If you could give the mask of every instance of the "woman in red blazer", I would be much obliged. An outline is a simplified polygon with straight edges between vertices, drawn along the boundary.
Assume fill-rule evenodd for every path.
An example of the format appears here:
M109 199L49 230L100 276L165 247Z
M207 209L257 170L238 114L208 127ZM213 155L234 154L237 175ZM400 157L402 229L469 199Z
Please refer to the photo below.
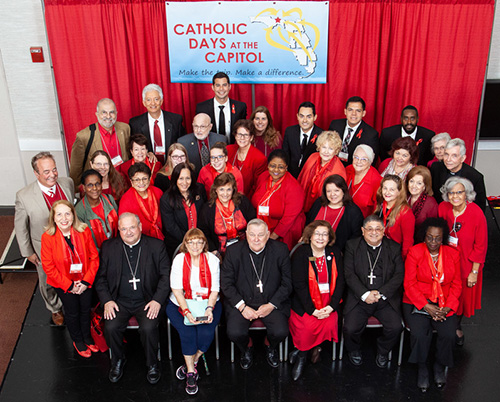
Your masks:
M454 248L447 245L449 233L447 222L441 218L429 218L422 224L422 229L425 233L424 242L416 245L411 248L406 259L403 302L403 312L406 324L410 328L411 340L411 353L408 361L418 364L418 386L424 393L429 386L429 376L427 361L432 339L433 330L437 330L436 352L434 366L434 380L438 388L444 387L445 381L444 368L453 366L453 349L455 342L455 332L458 320L456 313L458 309L462 287L459 252Z
M46 231L42 236L41 260L43 268L47 276L47 283L54 287L64 306L66 324L76 350L81 356L87 358L91 356L91 352L98 352L90 332L90 314L92 298L92 292L88 289L92 286L99 264L99 256L90 230L87 225L81 222L77 217L74 206L66 200L61 200L54 203L50 213L48 226Z

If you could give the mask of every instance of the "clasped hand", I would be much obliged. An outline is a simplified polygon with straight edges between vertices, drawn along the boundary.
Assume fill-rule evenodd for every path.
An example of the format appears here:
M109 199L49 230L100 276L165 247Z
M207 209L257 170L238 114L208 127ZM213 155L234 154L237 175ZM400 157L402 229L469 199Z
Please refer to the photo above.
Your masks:
M434 321L438 321L439 322L447 320L446 319L446 315L452 310L448 307L440 307L433 304L428 303L428 304L424 306L424 310L429 314Z
M74 281L72 290L70 292L76 295L79 295L83 293L88 287L88 286L84 284L80 281Z
M333 308L330 306L328 305L323 308L318 310L319 309L315 309L312 315L318 319L323 319L328 318L333 311Z

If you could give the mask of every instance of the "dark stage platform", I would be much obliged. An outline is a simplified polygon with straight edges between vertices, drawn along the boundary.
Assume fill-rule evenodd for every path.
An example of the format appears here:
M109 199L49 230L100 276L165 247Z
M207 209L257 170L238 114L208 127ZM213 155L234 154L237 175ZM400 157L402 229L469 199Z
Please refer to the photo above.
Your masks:
M183 362L176 331L172 328L174 357L173 361L168 360L166 328L162 326L162 378L157 385L152 386L146 381L145 361L137 334L133 330L128 333L128 359L123 378L116 385L108 381L109 359L107 354L97 354L88 359L80 358L74 350L67 330L50 326L48 314L39 295L35 295L9 369L0 392L0 402L33 401L67 402L78 401L189 401L301 401L381 401L385 402L410 400L447 401L498 401L500 393L500 306L499 300L500 278L500 235L488 212L490 243L484 278L483 307L472 319L464 319L465 346L455 351L456 366L448 371L447 384L441 392L433 384L425 395L416 388L416 366L407 362L409 351L409 335L406 336L402 366L397 367L397 350L394 351L393 361L388 369L383 370L374 365L375 353L373 337L377 330L368 330L363 350L364 362L360 368L351 365L346 355L342 361L331 361L331 345L324 345L321 361L314 365L308 363L301 379L294 383L291 378L291 366L284 362L275 370L267 365L259 343L254 365L246 372L239 367L239 353L235 364L230 364L230 346L225 334L225 327L220 328L221 348L219 362L215 358L215 344L206 355L211 375L207 376L204 369L200 369L200 391L193 397L184 392L184 383L175 378L175 370Z

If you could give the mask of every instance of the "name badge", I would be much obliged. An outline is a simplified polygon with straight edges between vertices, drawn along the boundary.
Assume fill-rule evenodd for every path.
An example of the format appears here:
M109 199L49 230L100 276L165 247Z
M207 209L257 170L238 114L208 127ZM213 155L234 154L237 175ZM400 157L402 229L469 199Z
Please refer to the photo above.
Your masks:
M329 293L330 291L329 283L319 283L319 287L320 293L324 294L325 293Z
M200 290L196 292L195 300L202 300L204 296L208 296L209 294L209 289L206 287L200 287Z
M458 238L451 235L450 235L448 240L449 244L455 247L458 247Z
M235 239L229 239L226 244L226 248L227 247L238 242L239 239L237 238L233 238Z
M80 264L71 264L70 269L70 274L75 274L82 273L82 263L78 263Z
M115 168L123 163L123 161L120 155L119 155L115 157L111 160L111 161L113 165Z
M155 154L164 155L165 155L165 146L160 146L156 145L155 148Z
M264 216L269 216L269 206L259 205L258 208L258 214Z
M339 152L338 156L342 161L347 162L348 160L348 153L344 152Z

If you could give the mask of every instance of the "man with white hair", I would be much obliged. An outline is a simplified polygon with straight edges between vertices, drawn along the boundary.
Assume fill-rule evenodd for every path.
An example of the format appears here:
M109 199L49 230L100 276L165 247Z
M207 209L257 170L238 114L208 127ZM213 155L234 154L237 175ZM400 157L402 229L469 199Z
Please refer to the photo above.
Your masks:
M77 133L75 141L72 147L70 161L70 177L73 179L76 190L80 184L82 173L90 168L90 158L94 152L101 150L105 151L109 155L112 162L115 167L128 160L129 156L128 144L130 135L130 128L128 124L117 121L117 111L115 103L110 98L102 98L97 104L96 112L97 122L90 125Z
M166 111L161 109L164 100L162 88L156 84L148 84L143 88L142 95L143 104L147 111L146 113L131 118L129 122L132 134L142 134L148 139L147 150L154 153L162 164L165 162L165 155L171 144L177 142L178 138L185 134L185 130L182 124L182 116L178 114Z
M458 176L466 178L471 181L477 194L474 202L484 211L486 207L486 193L484 180L484 176L474 168L464 162L466 158L466 149L464 140L456 138L449 141L446 146L444 153L444 157L442 161L433 163L431 167L432 181L434 196L439 204L442 200L442 196L440 190L447 179L454 176Z

